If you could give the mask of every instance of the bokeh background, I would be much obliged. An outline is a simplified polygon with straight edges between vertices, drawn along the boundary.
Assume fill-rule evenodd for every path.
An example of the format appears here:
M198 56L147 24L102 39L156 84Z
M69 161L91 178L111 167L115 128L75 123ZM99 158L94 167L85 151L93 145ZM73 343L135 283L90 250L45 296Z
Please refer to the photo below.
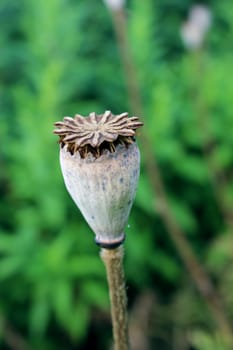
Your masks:
M65 190L59 164L57 137L52 134L53 123L67 115L97 113L110 110L114 113L129 111L130 115L137 114L144 120L144 127L137 137L142 156L141 176L134 206L126 229L125 266L129 304L129 327L133 350L232 350L231 329L233 325L233 86L232 70L233 6L230 0L211 0L202 2L193 16L190 12L197 3L190 0L128 0L123 9L113 10L100 0L0 0L0 262L0 350L110 349L112 337L107 285L104 268L99 256L99 249L94 243L93 234Z

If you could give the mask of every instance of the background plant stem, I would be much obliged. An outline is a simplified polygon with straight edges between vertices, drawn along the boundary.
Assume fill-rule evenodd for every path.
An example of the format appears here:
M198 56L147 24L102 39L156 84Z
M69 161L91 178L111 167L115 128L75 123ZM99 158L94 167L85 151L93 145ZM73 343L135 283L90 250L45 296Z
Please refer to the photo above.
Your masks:
M229 185L225 171L221 164L214 157L217 150L217 141L210 129L211 121L211 117L208 104L205 101L201 88L206 69L206 65L204 59L204 48L199 49L192 53L192 58L191 56L193 72L193 92L191 97L194 102L194 111L198 122L201 135L203 151L209 174L210 180L212 184L215 195L217 201L227 227L233 232L233 214L232 203L229 199L227 192Z
M125 287L125 282L123 266L123 254L124 256L123 245L115 249L109 249L101 248L101 257L104 263L106 270L109 289L111 308L112 323L113 327L114 346L114 350L129 350L128 331L127 302Z
M174 244L189 273L199 292L202 296L209 308L215 321L227 344L233 344L233 339L231 325L229 321L220 297L214 287L205 269L198 260L192 248L181 229L171 210L155 155L153 154L150 142L146 134L142 132L141 139L144 151L144 157L145 165L152 189L159 203L159 213L163 221L168 233ZM130 105L133 114L139 114L141 118L144 113L136 70L134 64L127 35L127 25L124 11L112 11L114 27L119 47L122 64L124 69Z
M4 316L0 314L0 318L1 330L4 339L9 348L9 349L16 350L30 350L29 346L26 341L16 329L6 320L5 320Z

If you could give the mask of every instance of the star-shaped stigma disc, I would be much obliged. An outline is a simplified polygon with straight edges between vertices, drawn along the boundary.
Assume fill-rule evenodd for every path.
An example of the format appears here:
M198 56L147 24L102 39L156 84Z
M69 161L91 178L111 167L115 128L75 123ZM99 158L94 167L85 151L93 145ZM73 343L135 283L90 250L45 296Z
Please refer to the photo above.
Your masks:
M134 142L135 130L143 125L143 123L139 121L139 117L133 117L129 118L126 112L118 115L114 115L109 111L105 111L104 114L98 115L94 112L91 113L86 117L76 114L73 118L66 116L62 122L56 122L54 133L60 136L60 141L61 147L67 146L67 150L72 154L78 151L83 159L88 153L92 153L95 157L99 157L106 148L111 152L115 152L115 148L119 143L127 145Z

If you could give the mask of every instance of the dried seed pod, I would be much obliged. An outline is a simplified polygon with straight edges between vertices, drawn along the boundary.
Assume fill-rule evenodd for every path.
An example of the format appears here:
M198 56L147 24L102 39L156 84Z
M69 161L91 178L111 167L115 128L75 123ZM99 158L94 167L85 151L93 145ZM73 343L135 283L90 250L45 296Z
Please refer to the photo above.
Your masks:
M125 0L104 0L104 1L106 5L106 6L110 8L110 10L114 11L122 9L125 3Z
M89 225L96 235L96 242L104 247L112 248L122 243L124 239L124 231L133 202L135 195L139 174L140 153L134 138L135 130L143 124L136 117L128 118L128 114L125 113L115 116L109 110L100 116L92 112L87 118L77 115L73 119L69 117L65 117L63 122L59 122L55 123L56 128L54 132L60 136L60 159L61 167L66 187L68 191Z
M207 6L203 5L195 5L191 7L189 15L188 20L183 23L181 27L181 37L184 44L188 49L193 50L197 50L202 47L207 33L210 28L212 19L212 15L210 10Z

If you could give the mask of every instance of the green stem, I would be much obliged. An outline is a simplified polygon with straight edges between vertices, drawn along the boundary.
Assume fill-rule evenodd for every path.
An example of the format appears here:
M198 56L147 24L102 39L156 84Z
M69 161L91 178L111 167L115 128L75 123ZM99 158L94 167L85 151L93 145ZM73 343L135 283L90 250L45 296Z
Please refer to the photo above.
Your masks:
M129 350L128 331L127 301L125 286L125 282L123 266L123 259L124 251L122 246L114 249L109 249L101 248L101 257L104 263L106 270L108 283L109 287L109 291L111 307L111 313L113 329L114 346L114 350Z

